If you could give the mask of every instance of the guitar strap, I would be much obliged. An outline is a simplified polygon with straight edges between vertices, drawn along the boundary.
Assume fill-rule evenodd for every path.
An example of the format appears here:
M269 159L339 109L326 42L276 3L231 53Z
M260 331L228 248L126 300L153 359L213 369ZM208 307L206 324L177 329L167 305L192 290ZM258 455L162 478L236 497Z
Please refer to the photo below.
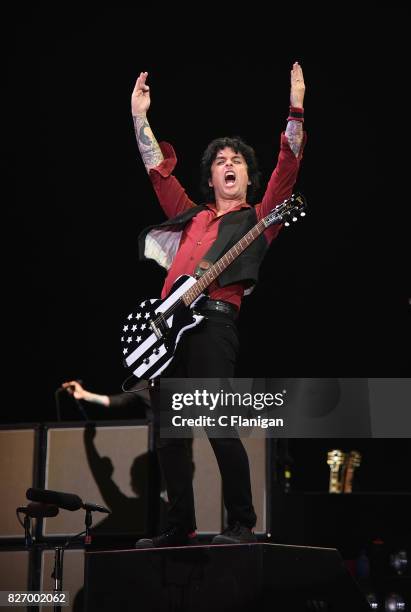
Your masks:
M242 210L228 213L224 216L221 222L217 238L205 256L203 260L201 260L196 268L195 273L196 278L200 278L207 270L212 265L221 257L237 242L246 234L248 230L256 224L256 215L254 209L247 209L246 213ZM244 216L243 221L238 222L238 215Z

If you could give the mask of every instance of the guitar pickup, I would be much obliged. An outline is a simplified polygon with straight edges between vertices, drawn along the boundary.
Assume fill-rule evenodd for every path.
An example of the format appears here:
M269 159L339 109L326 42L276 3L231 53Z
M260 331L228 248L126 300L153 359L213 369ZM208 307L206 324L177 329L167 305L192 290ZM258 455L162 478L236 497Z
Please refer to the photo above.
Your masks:
M149 325L153 332L156 336L159 339L163 338L166 334L169 329L170 329L167 323L167 322L161 314L156 320L150 320Z

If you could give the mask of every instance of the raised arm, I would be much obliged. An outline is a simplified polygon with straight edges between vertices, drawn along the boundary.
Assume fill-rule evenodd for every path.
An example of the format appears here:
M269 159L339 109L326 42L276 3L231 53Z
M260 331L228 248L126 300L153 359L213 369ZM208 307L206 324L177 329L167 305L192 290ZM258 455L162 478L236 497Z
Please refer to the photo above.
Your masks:
M301 66L296 62L292 66L291 75L290 104L293 109L303 109L303 105L305 92L305 86L303 72ZM289 145L295 156L298 157L303 139L303 126L301 121L290 119L287 124L287 127L285 133L287 137Z
M271 176L261 203L255 206L258 220L265 216L277 205L291 196L297 177L302 157L305 140L305 134L303 130L303 105L305 90L304 80L301 67L295 61L291 71L290 108L286 130L281 136L281 144L277 164ZM278 233L281 226L273 225L264 234L269 243Z
M136 82L131 99L131 106L134 126L138 147L145 166L147 171L157 166L163 161L164 157L148 122L146 114L150 106L150 93L149 86L145 85L148 74L147 72L141 72Z
M135 132L140 153L159 201L167 217L172 218L195 205L187 195L184 189L172 173L176 164L176 157L172 146L167 143L162 142L160 147L147 120L146 114L150 106L150 91L146 81L148 73L143 71L138 78L132 94L131 103Z

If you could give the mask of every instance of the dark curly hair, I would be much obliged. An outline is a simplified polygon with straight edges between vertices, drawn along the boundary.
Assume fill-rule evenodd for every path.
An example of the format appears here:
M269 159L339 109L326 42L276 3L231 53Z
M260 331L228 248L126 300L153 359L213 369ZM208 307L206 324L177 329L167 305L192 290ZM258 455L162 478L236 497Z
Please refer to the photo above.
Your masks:
M225 137L214 139L207 147L202 157L200 169L201 173L200 180L200 188L203 196L206 202L215 202L215 198L214 189L210 187L208 182L211 177L211 166L219 151L227 147L233 149L235 153L241 153L247 163L248 177L251 183L248 187L247 192L247 201L253 202L260 185L260 173L258 169L258 163L253 148L246 144L241 138L237 137Z

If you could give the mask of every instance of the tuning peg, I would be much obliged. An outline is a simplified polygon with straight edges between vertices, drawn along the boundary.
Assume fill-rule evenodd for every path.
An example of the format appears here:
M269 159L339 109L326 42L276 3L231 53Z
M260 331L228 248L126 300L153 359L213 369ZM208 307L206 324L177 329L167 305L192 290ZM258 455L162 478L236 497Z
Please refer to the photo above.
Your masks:
M302 217L306 216L306 214L303 210L300 214L301 218Z
M285 227L289 227L290 225L291 224L287 221L284 223Z
M298 218L294 216L292 219L293 222L295 222L299 219Z

